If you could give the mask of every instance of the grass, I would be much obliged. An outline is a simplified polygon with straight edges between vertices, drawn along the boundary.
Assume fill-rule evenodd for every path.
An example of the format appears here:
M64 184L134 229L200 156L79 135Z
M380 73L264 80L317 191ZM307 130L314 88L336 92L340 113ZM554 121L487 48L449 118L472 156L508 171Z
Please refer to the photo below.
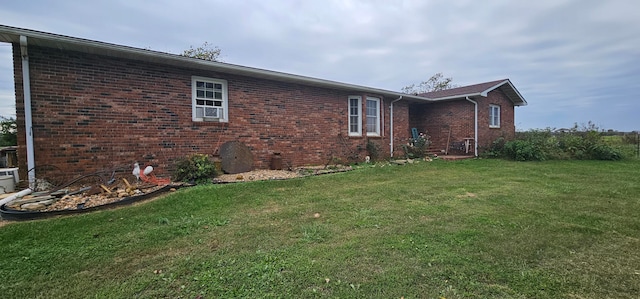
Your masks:
M0 295L10 298L260 298L635 298L640 292L640 195L640 161L605 162L597 161L552 161L537 163L522 163L497 160L467 160L455 162L434 161L409 165L362 168L351 172L289 180L202 186L181 190L159 199L130 207L70 217L10 224L0 227Z

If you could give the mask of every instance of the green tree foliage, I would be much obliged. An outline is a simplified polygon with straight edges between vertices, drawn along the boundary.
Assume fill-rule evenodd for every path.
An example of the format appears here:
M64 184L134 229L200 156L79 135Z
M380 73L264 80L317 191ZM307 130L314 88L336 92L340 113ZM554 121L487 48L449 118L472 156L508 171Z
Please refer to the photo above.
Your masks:
M17 145L17 127L15 118L10 118L0 117L0 146L12 146Z
M216 46L213 46L207 42L205 42L200 46L195 48L191 45L189 49L183 51L181 55L187 57L196 58L209 61L220 61L221 49Z
M459 87L451 82L454 80L451 77L445 78L442 73L436 73L427 80L422 82L418 84L413 84L406 86L401 89L401 92L408 94L419 94L428 92L444 90Z

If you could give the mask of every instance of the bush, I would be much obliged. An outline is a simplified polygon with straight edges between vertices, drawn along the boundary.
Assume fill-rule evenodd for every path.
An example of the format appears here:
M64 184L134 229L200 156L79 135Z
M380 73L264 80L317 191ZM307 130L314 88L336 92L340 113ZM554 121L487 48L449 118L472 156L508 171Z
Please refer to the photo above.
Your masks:
M484 148L480 153L482 157L487 158L496 158L503 157L504 155L504 147L506 143L506 141L504 137L500 137L495 140L492 143L488 148Z
M637 133L627 133L629 134L624 134L624 136L622 138L622 142L625 144L636 144L639 142L640 138L639 134Z
M368 153L371 160L371 161L375 161L379 159L379 154L381 150L379 145L378 145L374 142L370 140L367 140L366 149Z
M504 148L504 155L509 158L518 161L539 161L546 160L546 155L542 148L536 144L532 141L528 140L516 140L505 143Z
M429 146L431 145L430 136L426 134L421 132L417 138L410 138L408 143L401 146L407 158L422 158L427 156Z
M207 155L203 154L192 154L180 159L177 161L173 175L173 180L176 181L192 182L200 184L201 183L207 183L211 178L215 177L216 173L215 165L211 161Z
M615 149L610 146L603 144L595 144L590 147L589 151L592 159L599 160L619 160L623 158L623 156L621 152Z
M543 130L532 130L525 132L517 132L515 141L504 142L503 138L496 139L485 156L490 157L503 157L520 161L540 161L550 159L605 160L619 160L625 157L624 152L607 144L598 130L590 121L588 125L580 127L576 124L572 129L564 132L555 132L548 128Z

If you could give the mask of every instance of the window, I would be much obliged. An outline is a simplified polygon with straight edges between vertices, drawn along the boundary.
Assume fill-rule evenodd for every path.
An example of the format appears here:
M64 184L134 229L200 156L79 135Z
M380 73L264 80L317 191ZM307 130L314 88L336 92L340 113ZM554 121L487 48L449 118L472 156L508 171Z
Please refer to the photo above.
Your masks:
M380 136L380 99L371 97L367 97L366 102L366 131L368 136Z
M357 96L350 96L348 100L349 110L349 136L359 136L362 134L362 130L361 126L362 122L361 117L361 97Z
M500 126L500 106L494 105L490 105L489 108L489 127L492 128L499 128Z
M193 121L211 121L226 122L228 121L227 102L227 82L224 80L213 79L200 77L192 77L192 115Z

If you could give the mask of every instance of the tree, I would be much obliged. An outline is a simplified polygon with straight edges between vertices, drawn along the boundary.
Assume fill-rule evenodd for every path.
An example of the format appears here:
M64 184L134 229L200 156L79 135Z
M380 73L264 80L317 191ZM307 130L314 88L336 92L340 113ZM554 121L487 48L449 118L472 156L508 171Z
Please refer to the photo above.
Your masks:
M12 146L17 145L17 129L16 120L13 118L8 118L0 116L0 146Z
M201 59L209 61L220 61L221 49L216 46L211 46L208 42L204 42L200 47L195 48L191 45L189 49L183 51L182 56Z
M427 80L420 83L416 86L416 84L412 84L401 89L401 92L408 94L418 94L449 89L454 88L459 86L452 84L453 79L450 77L446 78L440 73L436 73Z

